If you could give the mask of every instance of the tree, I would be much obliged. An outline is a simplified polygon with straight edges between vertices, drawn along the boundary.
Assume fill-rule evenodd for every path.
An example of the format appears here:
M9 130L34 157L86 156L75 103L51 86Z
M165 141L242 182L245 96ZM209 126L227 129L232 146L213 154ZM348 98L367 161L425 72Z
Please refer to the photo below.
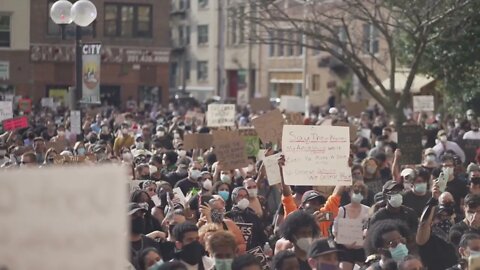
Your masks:
M295 45L326 52L345 65L358 79L363 88L391 115L399 122L404 120L403 109L410 101L412 84L428 45L438 38L440 32L453 30L463 21L457 16L462 10L468 9L475 0L339 0L282 0L278 1L268 0L248 0L252 11L243 15L245 20L254 25L255 32L250 33L250 41L264 44L274 44ZM402 68L409 68L405 86L395 86L395 72L401 66L398 57L404 49L409 49L409 61L402 62ZM291 31L304 35L301 39L292 39ZM408 47L398 41L399 36L410 42ZM390 79L390 83L387 87L381 83L386 77ZM402 88L399 94L395 89ZM385 75L379 74L380 69Z

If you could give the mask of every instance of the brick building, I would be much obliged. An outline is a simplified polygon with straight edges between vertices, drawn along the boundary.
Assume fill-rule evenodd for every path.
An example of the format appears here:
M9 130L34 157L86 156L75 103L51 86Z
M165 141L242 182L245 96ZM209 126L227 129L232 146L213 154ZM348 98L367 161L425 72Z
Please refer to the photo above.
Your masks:
M169 71L170 40L169 35L169 23L170 1L146 0L94 0L98 13L96 21L88 27L82 29L82 42L102 42L100 90L101 100L117 106L125 106L126 101L131 97L141 104L159 102L164 104L168 103L169 93L168 85ZM27 95L38 101L43 97L55 97L69 103L68 87L74 85L75 72L74 29L73 23L65 28L65 39L61 39L61 28L52 21L49 16L49 9L56 0L30 0L32 13L30 19L30 53L27 59L32 65L31 74L24 76L26 80L33 79L29 88L20 88L16 90L16 95Z

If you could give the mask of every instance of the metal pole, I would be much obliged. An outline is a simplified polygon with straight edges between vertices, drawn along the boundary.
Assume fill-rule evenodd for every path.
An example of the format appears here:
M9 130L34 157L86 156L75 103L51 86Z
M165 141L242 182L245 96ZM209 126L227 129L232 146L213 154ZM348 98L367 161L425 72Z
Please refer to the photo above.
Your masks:
M82 97L82 69L83 65L82 60L82 43L81 45L82 34L81 30L82 30L80 26L76 25L75 28L75 49L76 47L75 54L75 87L73 95L74 97L74 101L72 105L72 109L76 110L79 108L79 104Z

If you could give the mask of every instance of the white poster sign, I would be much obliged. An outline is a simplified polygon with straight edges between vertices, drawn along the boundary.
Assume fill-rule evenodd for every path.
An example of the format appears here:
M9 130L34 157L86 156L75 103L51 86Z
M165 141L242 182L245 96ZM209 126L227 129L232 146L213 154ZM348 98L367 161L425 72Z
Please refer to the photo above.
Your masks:
M283 129L282 144L282 150L286 159L286 164L283 171L285 183L291 185L325 186L350 185L352 181L350 168L348 166L348 161L350 150L350 142L349 127L333 126L313 126L291 125L285 125Z
M80 111L71 111L70 114L71 129L70 131L75 134L78 135L82 133L81 120L81 115Z
M434 98L433 96L429 96L425 95L423 96L413 96L413 108L415 112L430 112L434 111Z
M9 61L0 61L0 80L9 80L10 71L9 68Z
M0 101L0 122L7 119L13 118L13 108L12 101Z
M54 99L51 97L45 97L41 99L41 106L44 107L48 107L54 109L55 107Z
M118 166L97 166L81 167L59 167L39 169L29 169L2 171L0 175L0 228L1 232L0 243L0 269L68 269L72 270L95 269L106 269L115 270L124 268L127 251L127 241L128 229L127 224L126 175L124 170L119 170ZM109 195L105 196L104 190L109 190Z
M280 169L278 164L278 160L280 157L281 153L280 153L266 157L263 159L263 163L265 167L266 172L269 185L273 185L281 183L281 178Z
M303 98L296 96L281 96L281 100L280 105L281 110L284 110L288 112L296 112L305 113L306 109L306 100Z
M248 93L246 89L244 90L238 90L237 93L237 105L242 106L247 106L249 101L248 98Z
M234 104L209 104L207 112L207 125L210 127L220 127L235 126L235 115L236 113Z
M355 246L363 246L364 241L363 236L363 221L359 220L344 218L338 218L336 222L337 222L337 234L335 239L338 244L346 245L350 245L355 244Z

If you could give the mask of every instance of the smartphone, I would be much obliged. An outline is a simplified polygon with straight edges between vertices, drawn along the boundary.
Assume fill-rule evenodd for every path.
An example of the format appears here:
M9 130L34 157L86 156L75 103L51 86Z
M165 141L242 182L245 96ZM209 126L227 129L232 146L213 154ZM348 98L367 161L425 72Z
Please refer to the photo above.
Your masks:
M437 177L437 182L440 192L445 192L446 187L448 180L445 175L444 172L441 172L438 178Z

